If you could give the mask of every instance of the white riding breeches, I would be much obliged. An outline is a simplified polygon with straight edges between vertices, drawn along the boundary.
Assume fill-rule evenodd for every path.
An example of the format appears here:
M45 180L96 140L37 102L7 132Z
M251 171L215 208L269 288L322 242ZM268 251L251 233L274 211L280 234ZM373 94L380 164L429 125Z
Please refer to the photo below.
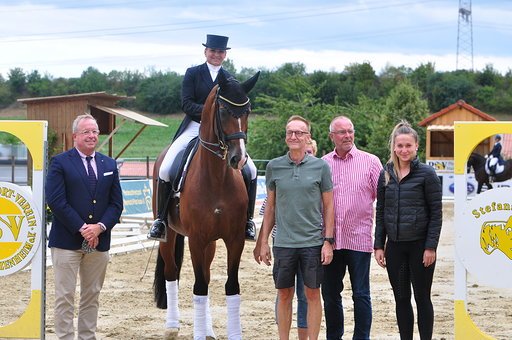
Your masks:
M165 156L160 167L159 172L159 178L164 181L169 182L170 180L170 170L173 163L177 155L180 151L185 149L189 142L194 138L198 136L199 132L200 124L194 121L191 121L181 135L172 143ZM251 174L251 179L255 179L257 176L257 170L255 165L251 158L247 154L247 164L250 170Z

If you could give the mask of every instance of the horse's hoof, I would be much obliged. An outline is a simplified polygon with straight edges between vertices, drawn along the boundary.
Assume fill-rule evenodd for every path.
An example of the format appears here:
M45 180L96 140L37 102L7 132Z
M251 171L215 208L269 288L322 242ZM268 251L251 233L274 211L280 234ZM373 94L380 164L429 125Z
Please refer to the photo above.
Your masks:
M179 328L169 328L168 330L167 328L164 334L164 339L167 340L177 340L178 338L178 336Z
M208 336L207 335L206 340L216 340L216 338L212 336Z

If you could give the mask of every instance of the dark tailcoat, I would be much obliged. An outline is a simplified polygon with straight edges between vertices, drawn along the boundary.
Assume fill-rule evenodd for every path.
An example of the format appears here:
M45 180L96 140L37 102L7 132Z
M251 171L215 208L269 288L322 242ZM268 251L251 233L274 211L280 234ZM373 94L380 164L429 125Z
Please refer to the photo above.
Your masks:
M177 138L186 128L191 121L194 121L200 123L202 110L205 102L213 87L217 84L217 79L213 83L207 64L204 63L197 66L188 68L185 74L182 84L182 109L186 114L175 135L173 140ZM231 76L226 70L222 69L228 78Z

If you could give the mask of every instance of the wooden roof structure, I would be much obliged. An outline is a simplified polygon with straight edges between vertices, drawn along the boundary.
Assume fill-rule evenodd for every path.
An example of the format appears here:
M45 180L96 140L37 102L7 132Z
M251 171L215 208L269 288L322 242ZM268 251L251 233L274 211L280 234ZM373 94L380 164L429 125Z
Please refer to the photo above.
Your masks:
M445 126L453 126L455 121L495 121L497 120L493 117L468 104L464 100L460 100L455 103L431 115L420 122L419 125L423 127L432 125Z
M120 157L125 151L147 126L155 126L168 127L166 125L136 112L123 108L117 106L117 102L124 99L131 99L132 97L114 95L103 92L94 92L90 93L85 93L69 95L29 98L18 99L18 101L27 105L27 119L34 120L47 120L49 127L49 137L52 132L55 134L58 151L64 151L70 149L73 145L73 140L71 128L73 120L79 115L89 113L95 117L98 123L101 135L106 135L106 137L97 149L99 150L108 144L108 155L116 159ZM116 133L128 120L142 125L138 131L122 150L117 155L113 156L113 137Z
M418 125L427 128L426 143L426 159L435 159L448 160L453 159L454 127L454 121L497 121L494 117L468 104L463 100L459 100L455 103L450 105L422 120ZM481 154L485 154L489 152L491 146L493 141L492 137L481 142L475 151Z

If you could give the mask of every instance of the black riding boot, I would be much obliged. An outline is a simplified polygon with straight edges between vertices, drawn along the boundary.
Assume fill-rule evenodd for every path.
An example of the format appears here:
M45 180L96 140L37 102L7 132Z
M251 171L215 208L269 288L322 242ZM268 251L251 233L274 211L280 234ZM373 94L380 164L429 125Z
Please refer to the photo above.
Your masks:
M148 239L154 239L161 242L166 242L167 230L167 220L169 199L171 194L172 188L172 183L164 181L159 178L157 187L158 205L157 219L153 223L148 234Z
M257 185L257 179L252 179L254 180L250 180L249 186L247 187L248 193L248 199L249 197L248 203L247 220L245 234L246 239L251 240L255 240L255 236L256 230L255 224L252 219L253 219L254 212L256 199Z

